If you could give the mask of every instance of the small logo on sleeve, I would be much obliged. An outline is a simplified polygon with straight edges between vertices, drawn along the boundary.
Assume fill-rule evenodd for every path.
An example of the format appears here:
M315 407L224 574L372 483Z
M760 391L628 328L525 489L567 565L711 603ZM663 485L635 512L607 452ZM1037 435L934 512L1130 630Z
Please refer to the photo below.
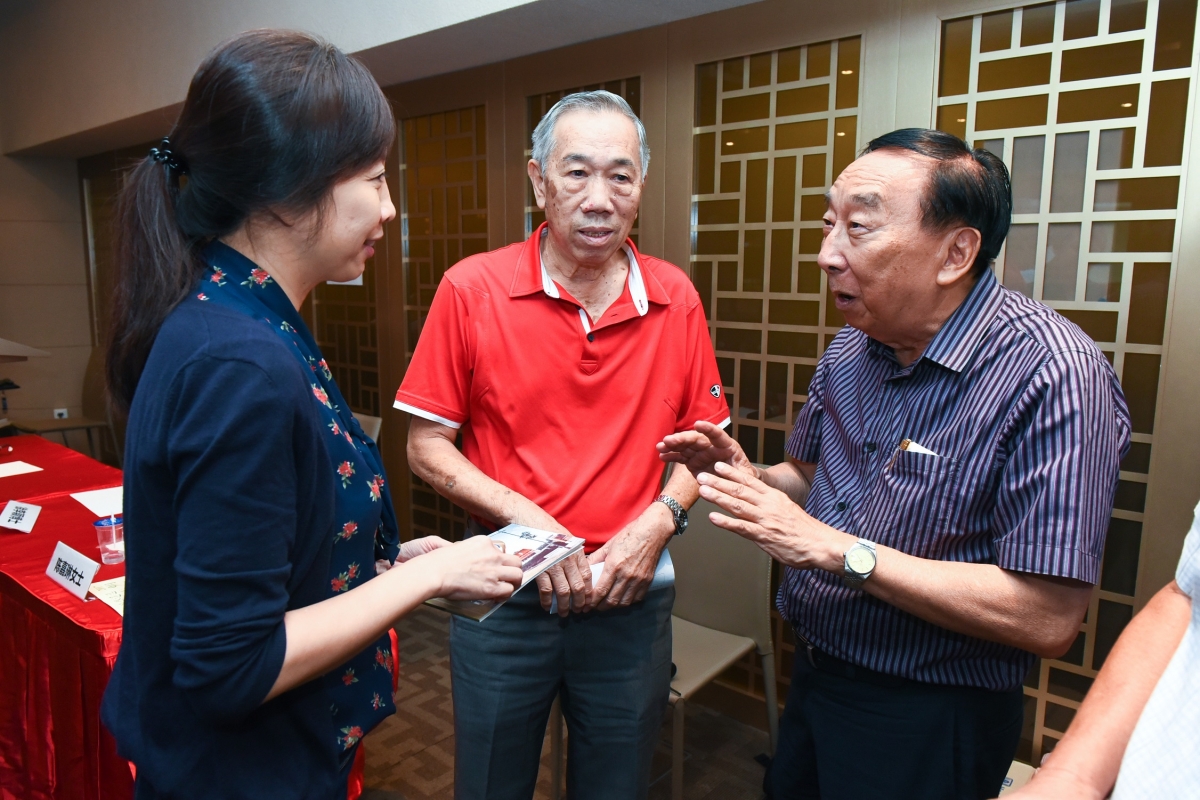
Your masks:
M721 394L721 386L718 384L713 384L709 390L710 394L715 398L719 398Z

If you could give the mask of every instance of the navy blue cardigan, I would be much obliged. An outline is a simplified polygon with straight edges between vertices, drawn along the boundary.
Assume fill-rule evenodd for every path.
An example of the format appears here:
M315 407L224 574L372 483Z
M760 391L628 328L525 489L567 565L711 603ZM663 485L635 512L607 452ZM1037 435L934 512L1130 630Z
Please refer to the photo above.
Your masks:
M171 314L158 335L132 404L125 453L126 612L123 643L102 707L102 720L116 738L120 754L138 765L140 797L255 798L334 798L344 791L340 754L331 733L330 700L320 678L261 704L279 674L285 652L284 612L328 598L328 576L336 478L322 436L305 369L268 327L240 312L190 297Z

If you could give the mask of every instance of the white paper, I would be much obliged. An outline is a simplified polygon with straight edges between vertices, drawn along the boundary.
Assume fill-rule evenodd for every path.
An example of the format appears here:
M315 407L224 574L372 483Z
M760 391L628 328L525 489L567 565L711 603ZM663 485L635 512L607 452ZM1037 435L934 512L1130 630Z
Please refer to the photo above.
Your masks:
M655 572L648 591L653 591L675 585L675 573L672 560L668 550L664 549L657 564ZM597 585L604 570L604 562L591 565L592 581L593 588Z
M34 525L41 511L41 507L12 500L8 502L4 509L0 514L0 527L12 529L24 533L31 533Z
M71 497L78 501L98 517L105 517L123 514L123 486L117 486L112 488L95 490L71 494Z
M926 448L914 441L910 441L906 449L908 452L934 456L938 456L938 454Z
M57 544L46 571L47 576L83 601L99 568L99 563L83 555L60 541Z
M10 462L0 463L0 478L42 471L42 468L29 464L23 461L18 460Z
M668 549L663 549L648 591L653 591L675 585L675 573L672 560ZM604 571L605 563L590 564L592 587L596 587ZM552 599L550 613L557 613L557 595L553 595Z
M123 615L125 588L125 576L95 583L90 586L90 593L114 609L118 614Z

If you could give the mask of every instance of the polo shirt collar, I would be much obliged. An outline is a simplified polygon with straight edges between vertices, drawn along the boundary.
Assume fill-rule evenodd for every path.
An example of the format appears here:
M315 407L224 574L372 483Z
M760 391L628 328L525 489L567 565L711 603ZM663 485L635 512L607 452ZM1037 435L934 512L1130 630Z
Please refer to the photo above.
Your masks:
M547 296L557 299L562 296L559 288L548 274L540 255L540 243L543 236L547 235L547 223L543 223L526 242L522 251L510 290L510 296L515 297L533 294L540 290ZM633 304L639 315L644 316L648 312L650 303L669 305L670 299L662 285L652 273L648 274L641 269L636 247L631 240L627 240L623 246L629 262L628 287Z
M961 372L966 366L988 331L990 323L1004 302L1004 294L992 270L987 270L977 281L965 300L946 322L925 350L923 357L941 365L955 372Z

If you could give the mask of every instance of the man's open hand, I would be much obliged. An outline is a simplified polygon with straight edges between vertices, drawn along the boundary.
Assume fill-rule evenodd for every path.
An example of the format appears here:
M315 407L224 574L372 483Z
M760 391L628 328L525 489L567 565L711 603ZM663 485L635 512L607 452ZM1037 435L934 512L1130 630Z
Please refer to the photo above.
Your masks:
M813 518L786 495L739 469L717 461L714 465L714 472L698 476L701 497L713 503L729 515L713 513L709 517L715 525L751 540L778 561L798 569L818 568L838 572L842 570L842 553L853 544L855 538Z
M758 477L758 470L747 457L741 446L720 428L708 421L697 421L693 431L686 431L666 436L656 447L662 461L682 464L696 477L705 472L712 473L714 463L724 462L751 476Z

